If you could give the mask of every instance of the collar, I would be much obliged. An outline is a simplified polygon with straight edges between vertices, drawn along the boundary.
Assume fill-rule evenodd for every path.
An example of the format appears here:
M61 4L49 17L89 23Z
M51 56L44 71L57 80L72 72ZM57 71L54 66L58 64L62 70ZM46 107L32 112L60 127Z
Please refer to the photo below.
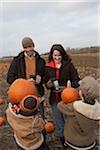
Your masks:
M31 60L33 59L34 56L35 58L36 53L34 51L34 53L31 57L26 54L28 53L24 52L24 56Z
M18 118L22 118L27 119L34 118L34 116L26 116L19 114L15 114L17 113L13 111L13 106L10 102L8 105L8 108L11 114L12 114L16 117Z
M51 61L47 64L46 63L46 67L49 67L59 69L57 68L56 67L54 60L53 60Z
M75 110L88 118L95 120L99 120L100 118L100 103L96 100L95 99L95 103L96 104L92 105L85 103L81 100L77 101L76 100L73 104L73 106Z

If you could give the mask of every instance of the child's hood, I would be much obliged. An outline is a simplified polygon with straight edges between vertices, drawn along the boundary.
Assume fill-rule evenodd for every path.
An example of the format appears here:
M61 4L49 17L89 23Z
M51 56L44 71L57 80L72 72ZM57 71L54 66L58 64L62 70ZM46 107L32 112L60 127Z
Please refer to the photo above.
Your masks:
M17 115L14 111L13 113L12 106L12 105L13 104L9 103L7 111L6 110L7 119L9 123L14 130L19 132L23 132L23 135L26 130L26 133L28 128L28 132L31 132L33 129L34 127L34 132L40 131L43 130L44 126L44 122L42 118L40 117L38 116L40 115L30 116L25 116L18 114Z
M80 100L79 101L75 101L73 105L74 109L79 113L83 115L88 118L95 120L99 120L100 118L100 103L97 101L96 100L94 105L92 105L88 104Z
M100 86L98 82L92 77L88 76L85 77L81 80L79 81L80 87L79 87L82 92L86 98L91 99L89 100L94 99L98 99L99 101L99 90Z

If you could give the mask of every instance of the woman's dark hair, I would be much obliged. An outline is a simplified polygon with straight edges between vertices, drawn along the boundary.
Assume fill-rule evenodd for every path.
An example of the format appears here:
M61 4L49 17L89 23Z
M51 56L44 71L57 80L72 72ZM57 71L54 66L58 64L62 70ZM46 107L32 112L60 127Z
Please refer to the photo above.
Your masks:
M60 53L62 57L62 60L66 59L64 60L69 60L70 58L68 54L66 52L61 44L56 44L52 45L52 46L50 50L49 57L49 63L52 59L53 61L53 54L54 50L58 50Z

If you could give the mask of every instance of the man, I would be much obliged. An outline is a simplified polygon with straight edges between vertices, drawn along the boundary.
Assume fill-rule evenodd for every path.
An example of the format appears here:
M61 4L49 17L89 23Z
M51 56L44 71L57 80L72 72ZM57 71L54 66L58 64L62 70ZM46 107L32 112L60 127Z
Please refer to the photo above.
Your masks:
M39 96L42 98L44 94L44 88L42 84L43 75L44 71L45 62L43 58L41 58L39 54L34 50L35 46L34 42L33 41L30 37L26 37L22 39L22 41L23 51L18 54L18 55L14 57L9 68L7 76L7 82L10 84L12 84L15 80L19 78L23 78L29 80L31 81L29 82L35 82L36 85L38 90ZM40 112L43 118L44 118L43 102L41 102L40 108ZM30 79L33 78L33 80Z

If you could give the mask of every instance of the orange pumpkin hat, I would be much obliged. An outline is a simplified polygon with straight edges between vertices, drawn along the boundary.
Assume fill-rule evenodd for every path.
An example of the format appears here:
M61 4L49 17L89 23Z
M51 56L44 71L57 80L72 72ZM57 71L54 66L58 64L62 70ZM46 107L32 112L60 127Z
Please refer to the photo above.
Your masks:
M18 79L17 79L13 82L9 88L8 93L7 91L8 97L9 99L12 104L16 104L20 103L20 102L25 96L30 95L34 95L38 96L38 92L36 86L31 82L25 79L20 78Z
M40 104L40 100L37 96L31 95L27 95L29 96L24 97L20 103L20 109L24 112L30 112L28 113L36 111L38 108Z

